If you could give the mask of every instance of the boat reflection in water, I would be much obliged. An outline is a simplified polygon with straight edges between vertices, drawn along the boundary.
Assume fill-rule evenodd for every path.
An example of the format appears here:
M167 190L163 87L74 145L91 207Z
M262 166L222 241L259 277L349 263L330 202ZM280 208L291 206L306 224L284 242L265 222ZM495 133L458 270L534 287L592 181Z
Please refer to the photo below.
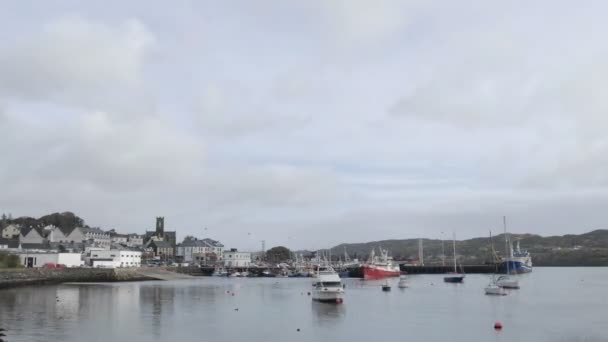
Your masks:
M331 324L342 320L346 316L346 312L345 305L327 305L323 303L314 301L311 304L311 309L313 317L313 322L320 324Z

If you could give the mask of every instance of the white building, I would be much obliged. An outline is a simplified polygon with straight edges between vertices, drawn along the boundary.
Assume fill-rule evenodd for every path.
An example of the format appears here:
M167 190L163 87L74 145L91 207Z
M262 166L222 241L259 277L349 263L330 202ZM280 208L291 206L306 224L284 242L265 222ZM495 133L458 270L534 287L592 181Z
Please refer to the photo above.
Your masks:
M232 249L229 251L223 251L224 267L249 267L251 263L251 252L238 252L237 249Z
M7 239L12 239L18 237L19 237L21 231L19 226L18 226L14 224L10 224L8 225L2 229L2 238Z
M42 267L46 264L64 265L67 267L78 267L82 266L83 262L80 253L19 253L18 255L23 266L29 268L38 268Z
M95 263L99 264L103 263L104 267L110 267L111 264L114 267L141 267L141 259L142 253L139 251L123 250L119 250L115 249L113 250L91 250L91 254L90 259L91 266L95 266ZM108 262L111 258L112 262Z
M187 240L176 246L176 256L183 262L191 262L196 261L200 263L215 261L221 261L223 257L223 245L217 241L210 239L203 239L201 240L196 239L192 240Z

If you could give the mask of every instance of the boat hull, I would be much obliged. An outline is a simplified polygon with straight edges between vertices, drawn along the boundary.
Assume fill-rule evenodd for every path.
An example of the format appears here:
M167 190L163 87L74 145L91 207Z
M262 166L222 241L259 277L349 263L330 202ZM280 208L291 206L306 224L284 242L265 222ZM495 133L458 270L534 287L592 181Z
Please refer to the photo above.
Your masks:
M319 291L315 290L314 292L313 290L313 298L312 296L313 301L315 301L325 303L332 303L339 304L343 303L343 291L336 290L332 291Z
M528 273L532 272L532 267L531 265L527 265L523 262L510 260L502 263L501 268L506 274L508 269L510 274L521 274ZM507 268L507 264L508 262L508 266Z
M371 266L363 266L363 278L367 280L381 279L389 277L397 277L401 275L400 270L387 269Z
M485 293L486 295L501 296L507 295L507 294L502 288L495 286L490 286L485 288Z
M444 282L451 283L462 283L465 277L464 275L460 276L448 276L444 277Z

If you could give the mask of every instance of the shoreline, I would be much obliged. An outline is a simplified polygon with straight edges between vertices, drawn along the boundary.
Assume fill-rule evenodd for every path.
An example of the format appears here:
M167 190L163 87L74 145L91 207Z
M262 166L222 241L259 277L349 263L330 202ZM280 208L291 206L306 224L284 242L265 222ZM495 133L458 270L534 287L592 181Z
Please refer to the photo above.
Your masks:
M24 286L51 285L72 282L88 283L93 282L107 283L112 282L143 281L158 280L162 279L144 275L139 268L98 269L86 268L66 268L62 270L48 269L4 269L0 270L0 290Z

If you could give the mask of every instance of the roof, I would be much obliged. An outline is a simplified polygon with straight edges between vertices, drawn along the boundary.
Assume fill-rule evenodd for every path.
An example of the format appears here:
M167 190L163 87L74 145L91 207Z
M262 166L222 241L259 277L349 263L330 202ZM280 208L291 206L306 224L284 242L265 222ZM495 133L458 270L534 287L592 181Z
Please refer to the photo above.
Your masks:
M220 243L218 241L206 238L207 239L197 240L186 240L179 245L182 247L222 247L224 246Z
M155 246L158 248L173 248L173 246L170 242L164 241L153 241L149 244Z
M90 228L86 227L88 228L81 228L83 234L91 233L96 234L101 234L108 235L110 234L106 232L99 228Z
M174 231L164 231L164 235L175 237L176 236L176 232ZM154 236L156 235L156 231L146 231L145 236L145 237L149 237Z
M41 236L43 235L41 229L34 227L23 227L25 228L21 228L21 234L24 236L28 235L32 230L34 230Z
M202 239L211 246L216 247L223 247L225 246L218 241L207 238L206 239Z
M78 227L56 227L66 236L70 235L76 228L80 228Z

